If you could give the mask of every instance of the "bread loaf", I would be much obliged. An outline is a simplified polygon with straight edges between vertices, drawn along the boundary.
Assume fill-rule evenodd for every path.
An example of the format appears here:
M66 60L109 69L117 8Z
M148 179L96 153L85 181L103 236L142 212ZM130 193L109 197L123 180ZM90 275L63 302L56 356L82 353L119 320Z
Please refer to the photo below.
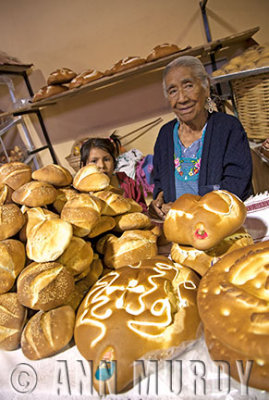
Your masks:
M26 308L22 306L19 302L17 298L17 292L10 293L0 294L0 349L8 351L17 349L19 347L21 334L27 316L27 312Z
M17 281L18 300L23 306L36 310L41 310L46 311L65 304L66 300L74 289L74 279L70 272L65 267L59 263L55 262L39 263L33 262L25 268L23 270L20 274Z
M32 101L35 102L54 96L58 94L60 94L69 90L68 87L67 87L63 85L49 85L41 88L34 94Z
M157 241L157 236L150 231L146 230L130 230L124 232L119 238L111 234L106 235L106 239L103 243L104 249L104 262L107 267L116 269L121 267L139 262L139 261L153 257L157 255L158 251L156 243Z
M20 162L10 162L12 163L7 163L0 166L0 183L2 183L6 184L11 188L14 190L18 189L19 187L28 182L32 179L31 178L32 171L30 166Z
M116 224L115 229L115 231L119 232L123 232L127 230L145 229L149 229L152 225L150 218L145 214L138 212L134 212L132 213L127 213L123 215L116 216L115 219Z
M11 197L13 192L13 191L8 185L4 184L0 184L0 205L1 205L13 202L12 201Z
M47 84L50 85L56 85L70 82L77 74L69 68L63 67L64 68L60 68L50 73L47 80Z
M165 44L158 45L155 47L153 49L147 57L146 60L147 62L155 60L169 55L180 51L179 47L175 44L163 43Z
M75 279L81 279L86 276L89 271L93 258L93 251L91 243L84 240L80 238L73 236L69 244L61 256L56 260L61 264L73 275Z
M86 234L90 233L91 230L100 218L101 213L103 205L103 201L98 198L89 194L84 193L77 196L69 200L64 206L61 213L61 218L65 221L67 221L77 227L80 228L87 229Z
M74 78L72 80L70 83L69 88L71 89L79 87L96 80L99 79L105 75L101 72L96 70L90 69L86 71L85 71L78 75Z
M220 190L207 193L203 197L191 194L185 194L180 197L173 203L171 208L167 214L163 227L164 233L166 237L169 241L185 245L189 245L199 250L207 250L213 247L217 244L224 238L239 229L244 222L246 217L246 208L243 202L235 195L225 190Z
M268 278L269 241L254 244L232 252L226 255L211 268L202 278L198 292L198 302L199 312L206 331L209 331L207 343L212 357L223 360L226 355L233 365L231 372L234 377L233 373L238 353L241 360L253 360L260 368L259 379L256 380L256 373L251 379L251 385L258 388L268 390L268 375L269 351L268 302L269 298L268 289ZM217 343L212 344L211 337L213 341Z
M74 188L82 192L94 192L102 190L109 186L110 180L108 176L100 171L94 163L90 163L84 167L79 170L76 174L73 180L73 184Z
M94 386L99 392L102 382L106 387L107 392L121 392L125 390L132 384L134 375L133 366L134 361L146 357L150 359L167 359L173 357L174 349L179 346L183 347L186 342L196 339L200 321L196 304L196 296L199 280L194 272L184 267L177 269L167 257L158 257L146 260L134 266L124 267L106 274L103 278L99 279L85 297L78 310L74 334L75 342L81 354L88 360L93 360L93 366ZM102 360L106 360L110 366L113 361L117 361L117 370L111 369L111 374L105 378L102 372ZM112 386L115 378L117 389Z
M25 249L24 245L20 241L12 239L8 239L6 240L0 241L0 293L5 293L9 291L13 287L15 280L25 265Z
M12 200L16 203L30 207L41 207L50 204L54 202L57 196L57 189L49 183L37 181L33 181L26 183L13 192L12 196Z
M231 252L237 249L253 244L253 240L249 233L243 228L240 228L239 230L223 239L215 246L208 250L198 250L193 247L181 245L177 243L173 243L171 250L171 256L172 260L178 263L188 267L192 269L202 276L206 273L209 268L211 267L220 259L226 254Z
M78 193L77 191L71 188L59 188L57 192L57 195L55 201L53 202L53 206L58 213L61 214L61 212L66 202L71 199L75 197Z
M10 203L12 204L8 204L0 205L0 240L4 240L9 238L13 236L18 233L23 226L25 222L25 220L24 216L17 205Z
M37 170L33 171L32 175L32 179L48 183L57 187L62 187L67 186L71 184L73 179L71 173L65 168L61 166L54 164L50 164L48 165L43 167Z
M23 354L30 360L39 360L53 355L65 347L70 341L72 339L75 321L75 314L73 309L70 306L66 305L46 312L40 311L33 316L28 322L23 331L21 339L21 346Z
M136 67L145 63L146 61L145 59L137 56L132 56L122 59L113 65L114 66L108 70L105 71L105 75L112 75L116 73L120 72Z
M100 218L97 222L93 227L88 235L90 239L98 236L106 232L111 230L115 227L116 223L114 218L113 217L105 216L100 216Z
M102 214L108 216L113 216L121 214L128 212L131 208L131 203L125 198L121 195L113 192L111 191L106 190L95 193L97 194L95 195L104 202L104 206L102 210Z
M26 230L27 242L26 246L27 256L32 260L38 262L46 262L53 261L60 257L71 241L73 231L72 230L72 225L64 220L60 219L58 215L42 208L32 208L27 211L28 221Z

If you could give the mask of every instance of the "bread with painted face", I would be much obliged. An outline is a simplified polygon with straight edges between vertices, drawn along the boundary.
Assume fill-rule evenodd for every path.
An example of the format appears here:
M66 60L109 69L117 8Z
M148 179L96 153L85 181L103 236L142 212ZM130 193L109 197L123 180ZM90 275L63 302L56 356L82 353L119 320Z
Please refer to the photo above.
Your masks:
M197 195L189 194L185 194L180 197L173 203L171 208L168 213L164 222L163 229L167 240L184 245L188 245L200 250L208 250L216 245L227 236L233 233L242 226L246 217L246 208L243 202L235 195L225 190L216 190L208 193L202 197Z
M269 276L268 262L269 258L269 241L254 244L232 252L226 255L211 268L203 277L200 283L198 293L198 308L205 330L205 337L211 357L218 360L227 360L231 366L231 373L234 378L238 379L236 364L237 360L243 360L244 364L248 360L254 360L253 368L250 375L249 385L260 389L269 390L269 327L268 323L269 317L269 310L268 306L269 298L268 288Z
M197 338L197 333L200 322L196 304L196 296L199 279L195 273L186 267L178 268L166 257L158 256L149 260L145 260L135 265L121 268L107 274L96 282L84 299L78 310L74 335L75 341L79 351L88 360L93 360L94 387L99 391L118 392L126 391L133 382L134 371L133 366L134 361L141 358L152 359L170 359L176 347ZM102 360L106 360L108 368L102 366Z

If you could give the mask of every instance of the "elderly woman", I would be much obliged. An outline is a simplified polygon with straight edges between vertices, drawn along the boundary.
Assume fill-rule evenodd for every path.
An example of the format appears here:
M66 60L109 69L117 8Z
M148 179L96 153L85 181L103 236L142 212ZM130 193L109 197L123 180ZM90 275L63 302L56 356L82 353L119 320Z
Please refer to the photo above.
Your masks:
M184 193L203 195L213 190L222 189L228 190L244 200L252 194L252 163L250 150L246 134L239 120L233 116L213 111L213 103L210 97L210 83L208 75L202 64L197 58L190 56L182 56L169 63L164 71L163 80L164 91L172 109L177 117L162 127L157 138L154 149L154 186L153 200L150 205L149 209L151 216L164 219L172 203Z

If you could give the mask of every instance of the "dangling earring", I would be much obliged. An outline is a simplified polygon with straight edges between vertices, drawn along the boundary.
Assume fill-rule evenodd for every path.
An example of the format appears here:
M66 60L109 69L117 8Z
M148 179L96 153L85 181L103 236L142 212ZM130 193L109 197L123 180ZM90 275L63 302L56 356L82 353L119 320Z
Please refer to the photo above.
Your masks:
M214 109L214 104L211 98L212 97L208 97L206 101L207 101L206 108L207 109L209 113L213 113Z

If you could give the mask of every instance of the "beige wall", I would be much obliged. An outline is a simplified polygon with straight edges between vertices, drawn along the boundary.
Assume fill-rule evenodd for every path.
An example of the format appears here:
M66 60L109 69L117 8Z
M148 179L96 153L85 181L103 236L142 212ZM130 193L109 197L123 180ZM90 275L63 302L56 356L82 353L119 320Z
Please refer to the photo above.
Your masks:
M27 63L33 63L35 71L30 78L35 91L41 87L50 72L60 67L69 67L79 73L88 68L106 69L122 58L136 55L145 57L155 45L167 42L177 43L179 47L196 46L206 42L205 34L198 0L21 0L2 0L1 5L0 22L1 50ZM60 162L65 164L65 157L69 152L74 139L90 134L105 134L116 129L122 135L162 115L164 121L172 116L162 95L161 82L161 74L157 73L153 76L147 76L132 79L120 85L64 101L56 107L51 107L42 111L46 125ZM234 34L258 26L261 30L253 37L258 43L268 43L269 31L268 23L269 7L269 0L210 0L207 5L207 12L213 40ZM147 153L152 152L153 145L159 129L159 124L131 145ZM19 84L18 97L28 97ZM32 118L38 134L40 134L38 126ZM42 162L49 162L49 157Z

